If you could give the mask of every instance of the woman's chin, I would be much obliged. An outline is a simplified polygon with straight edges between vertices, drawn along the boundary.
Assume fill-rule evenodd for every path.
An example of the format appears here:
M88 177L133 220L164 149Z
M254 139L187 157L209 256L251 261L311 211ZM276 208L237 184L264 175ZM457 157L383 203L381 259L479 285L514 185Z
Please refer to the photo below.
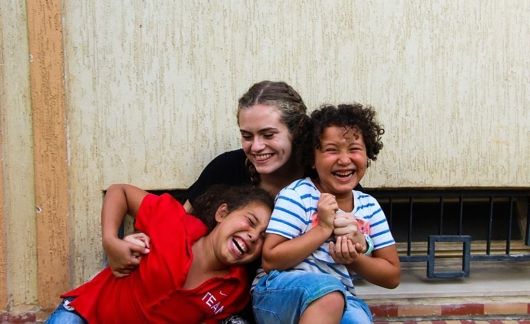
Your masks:
M261 175L268 175L272 174L278 170L279 168L276 164L272 163L268 163L266 164L261 164L255 165L256 171Z

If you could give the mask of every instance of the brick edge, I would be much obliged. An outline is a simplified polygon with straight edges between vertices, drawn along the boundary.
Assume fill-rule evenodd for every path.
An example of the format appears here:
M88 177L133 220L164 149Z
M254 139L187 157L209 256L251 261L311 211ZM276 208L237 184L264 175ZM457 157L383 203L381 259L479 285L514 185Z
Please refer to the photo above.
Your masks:
M530 315L530 303L501 303L463 303L453 304L431 305L389 304L374 304L369 306L375 319L407 317L438 316L446 317L453 316L473 315L478 316L501 315Z

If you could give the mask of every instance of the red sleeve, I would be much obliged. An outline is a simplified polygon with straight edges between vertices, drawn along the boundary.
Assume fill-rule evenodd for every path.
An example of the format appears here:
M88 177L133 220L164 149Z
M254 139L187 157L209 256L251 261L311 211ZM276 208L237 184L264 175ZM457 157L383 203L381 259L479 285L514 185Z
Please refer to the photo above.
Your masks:
M152 194L147 194L143 199L135 219L135 228L140 231L145 232L147 235L150 231L150 224L159 223L162 217L167 216L170 210L173 217L184 217L187 215L182 205L169 194L164 194L160 196Z
M190 236L193 241L207 234L207 228L199 219L192 215L187 214L182 204L170 195L166 194L159 196L152 194L148 194L143 199L135 220L135 227L136 229L149 235L152 231L153 224L168 224L168 221L167 217L174 217L181 220ZM174 218L171 222L176 220Z

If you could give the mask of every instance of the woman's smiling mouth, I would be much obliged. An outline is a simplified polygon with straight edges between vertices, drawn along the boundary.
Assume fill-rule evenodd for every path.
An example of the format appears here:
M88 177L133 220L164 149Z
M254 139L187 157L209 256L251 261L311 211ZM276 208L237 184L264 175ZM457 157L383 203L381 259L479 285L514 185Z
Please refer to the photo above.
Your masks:
M258 162L262 162L267 160L273 156L273 153L263 153L259 154L253 154L254 159Z

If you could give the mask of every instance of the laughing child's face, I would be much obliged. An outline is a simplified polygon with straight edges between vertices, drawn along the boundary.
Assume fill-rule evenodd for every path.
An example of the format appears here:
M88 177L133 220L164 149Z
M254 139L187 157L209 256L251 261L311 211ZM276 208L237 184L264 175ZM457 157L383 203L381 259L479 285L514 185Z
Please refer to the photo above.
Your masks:
M216 244L214 244L214 252L219 260L227 265L248 263L254 260L261 255L264 237L264 233L270 219L271 211L269 207L259 202L252 202L244 206L235 210L228 212L225 204L221 205L216 214L216 219L218 224L212 233Z
M320 137L320 148L315 149L315 168L318 174L319 182L321 191L333 194L338 198L342 196L350 195L354 187L360 182L366 171L368 159L365 145L363 137L360 131L356 128L337 126L329 126L324 129Z

